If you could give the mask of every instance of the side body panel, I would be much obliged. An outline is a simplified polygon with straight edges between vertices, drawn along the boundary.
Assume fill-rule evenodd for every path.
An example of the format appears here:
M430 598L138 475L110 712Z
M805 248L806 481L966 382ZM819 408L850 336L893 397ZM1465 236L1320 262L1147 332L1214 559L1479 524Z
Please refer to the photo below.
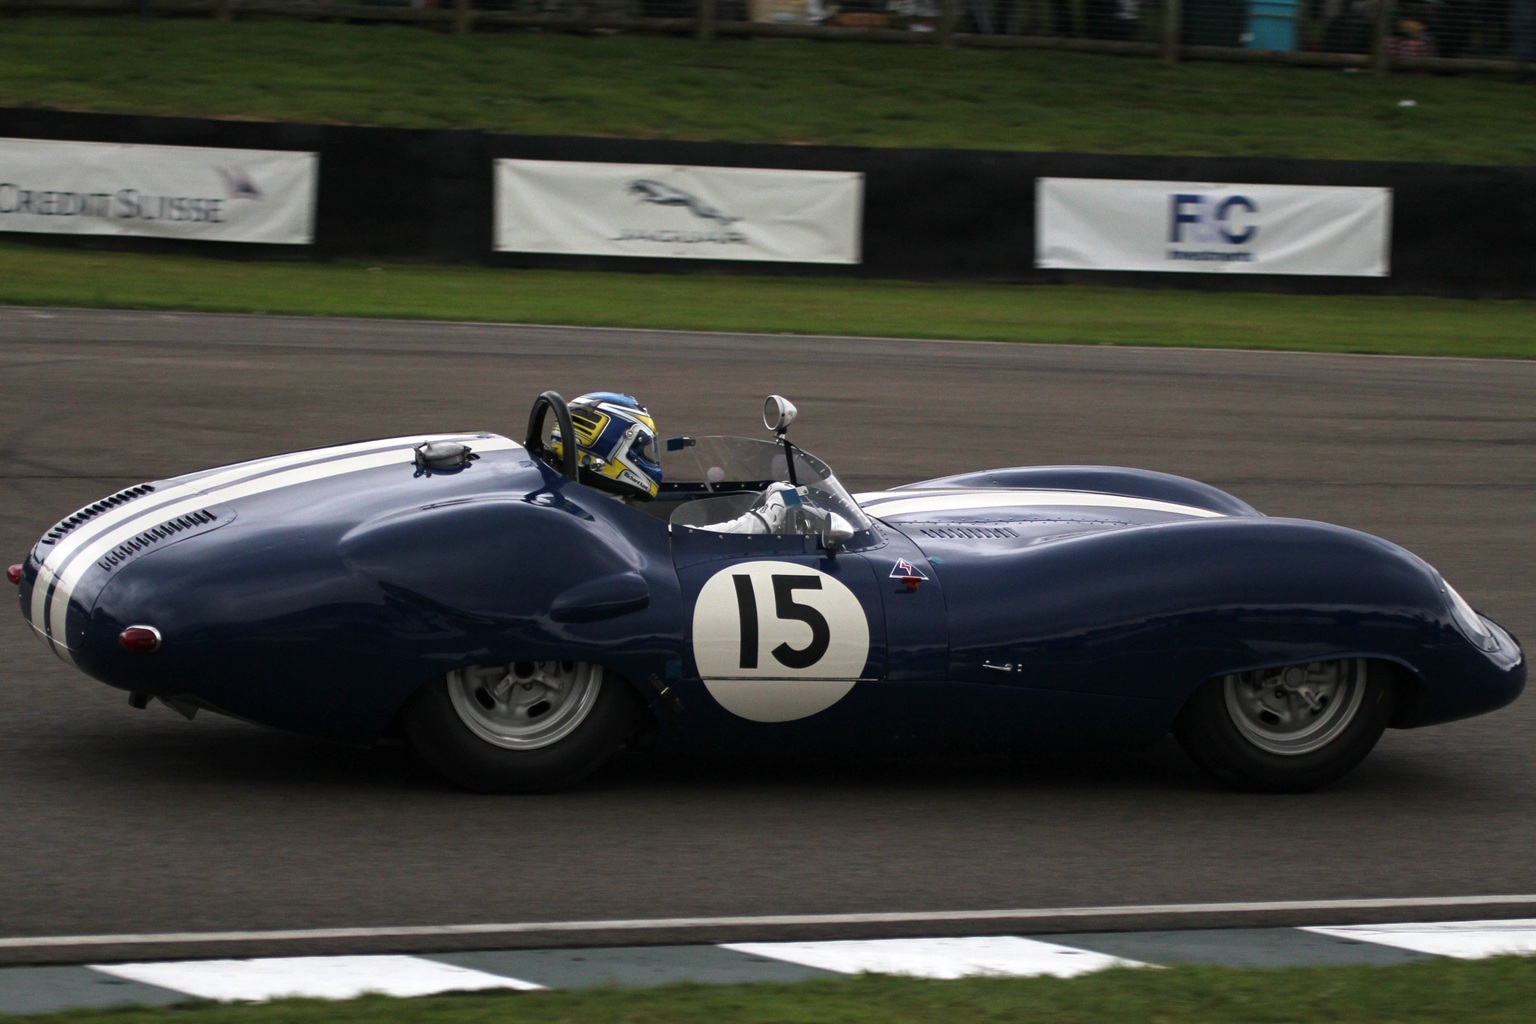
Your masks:
M936 565L950 602L951 677L953 681L1133 700L1166 727L1199 684L1218 675L1299 662L1351 657L1377 658L1400 664L1422 685L1399 725L1427 724L1491 710L1514 699L1524 683L1524 662L1512 638L1491 654L1476 649L1455 625L1439 576L1426 563L1389 542L1331 525L1256 516L1182 521L1062 536L1045 543L1023 544L973 537L923 537L922 548Z
M676 671L684 711L662 722L689 736L740 740L806 735L850 727L844 718L851 694L885 678L890 654L878 585L866 552L827 553L813 537L735 535L674 526L672 533L673 552L682 592L685 653Z
M380 734L412 691L443 671L462 665L516 660L579 659L604 664L638 685L679 656L681 611L664 524L590 489L566 482L513 445L454 472L423 472L412 465L410 448L396 449L383 465L231 498L216 527L167 538L112 566L93 563L80 574L70 601L67 659L103 682L294 730L364 739ZM152 624L164 635L161 650L149 655L124 652L115 641L124 626ZM160 513L140 513L147 529ZM41 565L30 565L34 585Z
M683 584L685 613L694 623L687 636L690 654L677 688L685 705L682 714L659 711L664 726L689 742L729 749L746 747L795 753L856 748L891 753L918 750L969 752L1053 745L1089 737L1147 741L1166 730L1164 701L1112 694L1011 685L990 673L977 680L957 680L951 643L956 614L971 614L972 599L952 594L951 581L966 579L966 570L938 557L931 560L904 532L881 525L869 545L829 557L809 539L673 536ZM855 685L835 687L823 701L806 694L808 684L779 669L732 685L751 687L764 703L785 713L766 715L731 698L696 654L724 631L727 649L736 651L740 633L733 621L741 611L730 591L710 590L710 581L761 567L766 572L794 572L796 562L807 571L831 571L856 591L873 641L869 663ZM723 598L729 604L712 635L698 628L699 609ZM771 612L758 600L762 638L771 630ZM789 634L802 644L810 634L796 623ZM840 620L828 613L835 634Z

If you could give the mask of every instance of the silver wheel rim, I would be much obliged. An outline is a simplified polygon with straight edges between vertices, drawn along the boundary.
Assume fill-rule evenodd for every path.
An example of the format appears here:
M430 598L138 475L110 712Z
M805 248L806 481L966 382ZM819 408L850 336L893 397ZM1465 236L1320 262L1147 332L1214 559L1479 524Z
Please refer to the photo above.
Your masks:
M477 666L451 671L446 678L449 697L461 721L480 739L504 749L531 750L546 747L567 737L589 717L600 691L602 671L598 665L571 661L527 662L490 666Z
M1279 755L1295 756L1315 752L1335 740L1355 719L1365 695L1366 667L1361 659L1352 659L1291 666L1225 676L1223 680L1226 707L1232 722L1245 739L1262 750Z

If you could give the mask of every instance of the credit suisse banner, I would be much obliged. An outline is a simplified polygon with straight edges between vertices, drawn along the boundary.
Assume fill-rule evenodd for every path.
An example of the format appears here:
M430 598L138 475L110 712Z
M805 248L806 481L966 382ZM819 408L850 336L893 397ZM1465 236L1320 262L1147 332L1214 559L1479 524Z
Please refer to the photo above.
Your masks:
M313 241L318 160L315 153L0 138L0 231L143 236L237 242L309 244Z
M861 262L863 174L844 172L497 159L495 179L495 248L499 251L570 254L854 264Z
M1391 191L1385 188L1210 184L1183 182L1060 178L1037 179L1036 267L1066 269L1349 276L1389 276Z

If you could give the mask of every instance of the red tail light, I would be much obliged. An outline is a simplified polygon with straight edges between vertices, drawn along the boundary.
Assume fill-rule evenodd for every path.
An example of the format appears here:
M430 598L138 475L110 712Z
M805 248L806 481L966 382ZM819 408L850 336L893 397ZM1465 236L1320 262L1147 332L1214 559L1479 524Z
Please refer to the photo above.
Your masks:
M8 567L7 572L7 579L14 585L19 585L22 578L23 570L23 565L19 564L13 564Z
M121 647L131 652L140 653L153 653L159 649L162 638L159 630L152 626L136 625L125 629L119 634L118 641Z

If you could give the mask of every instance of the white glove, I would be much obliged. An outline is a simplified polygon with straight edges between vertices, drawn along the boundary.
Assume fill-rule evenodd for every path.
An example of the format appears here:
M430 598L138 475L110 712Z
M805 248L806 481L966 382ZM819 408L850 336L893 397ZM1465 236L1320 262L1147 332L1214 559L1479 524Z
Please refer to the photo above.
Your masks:
M702 527L713 532L762 535L787 533L793 512L801 508L801 497L796 488L786 483L778 482L766 488L753 508L732 520Z

